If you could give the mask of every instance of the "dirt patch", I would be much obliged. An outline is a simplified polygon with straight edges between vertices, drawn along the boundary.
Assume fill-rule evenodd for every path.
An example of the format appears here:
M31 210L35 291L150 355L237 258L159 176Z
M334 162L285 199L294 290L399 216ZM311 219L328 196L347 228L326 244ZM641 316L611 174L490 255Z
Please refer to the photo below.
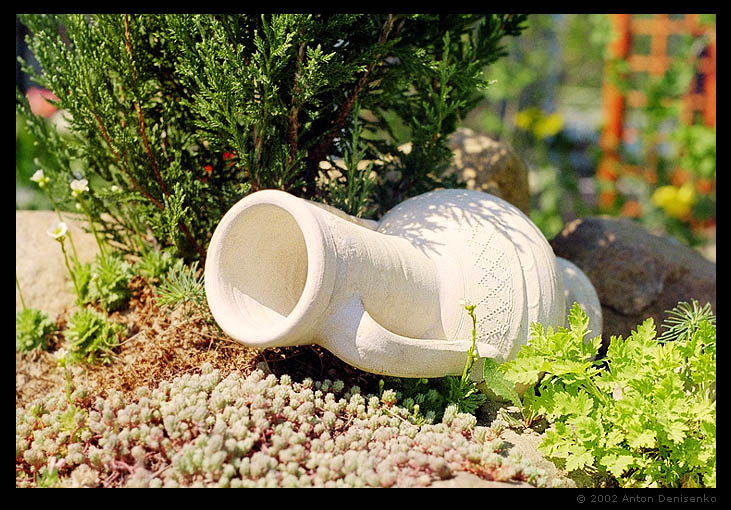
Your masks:
M133 398L136 388L143 386L154 388L163 380L170 380L183 374L199 372L201 365L207 362L222 372L223 378L235 370L247 375L258 367L279 376L287 372L295 382L309 377L314 380L341 379L347 386L358 385L365 391L374 391L377 387L379 376L361 371L346 364L324 349L317 346L306 346L260 350L246 347L226 337L211 320L192 310L181 307L173 311L161 309L157 304L154 289L138 276L131 282L132 296L129 305L125 310L111 314L110 319L127 325L127 336L120 344L112 361L105 365L78 364L71 368L73 386L86 388L92 395L106 396L109 390L113 389ZM62 333L57 333L48 352L16 353L16 407L21 407L39 396L64 388L66 383L64 370L58 367L54 353L63 343ZM66 308L58 317L57 325L61 332L72 309Z

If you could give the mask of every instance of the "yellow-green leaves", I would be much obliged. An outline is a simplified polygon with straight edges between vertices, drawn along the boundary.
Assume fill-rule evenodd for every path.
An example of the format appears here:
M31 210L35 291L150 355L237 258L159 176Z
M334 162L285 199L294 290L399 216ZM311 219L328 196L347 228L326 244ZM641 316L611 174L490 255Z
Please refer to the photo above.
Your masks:
M485 357L483 369L483 375L486 386L490 389L499 397L512 402L515 406L522 407L522 403L515 389L515 384L507 380L499 370L499 365L493 360Z
M91 363L100 361L106 363L110 361L113 354L113 350L119 343L119 338L126 328L120 323L114 322L92 309L80 309L71 316L65 331L66 345L68 352L59 362L65 364L69 362L73 363L81 361Z
M672 341L658 342L654 320L648 319L638 326L629 338L612 337L605 359L594 361L593 357L602 340L598 337L589 342L584 341L588 324L587 317L577 305L571 308L568 328L546 329L536 324L531 326L532 336L528 345L522 347L516 359L498 367L508 382L529 384L521 408L525 413L542 414L553 423L539 449L549 458L564 459L567 471L596 467L601 475L612 477L623 487L668 487L715 486L715 383L716 339L715 318L708 310L686 304L673 312Z
M608 454L602 458L601 462L614 477L619 478L628 468L634 464L634 457L630 455L624 455Z
M45 313L40 310L27 307L16 313L16 351L25 352L29 352L34 349L47 349L51 334L56 330L56 325Z
M588 416L592 410L594 402L586 392L581 392L574 396L566 392L556 392L554 399L554 404L553 415L559 417L573 417Z
M655 432L651 430L647 430L643 428L643 425L639 424L634 424L627 429L626 434L627 442L631 448L635 449L646 448L652 448L656 446L656 441Z
M508 378L516 383L533 385L537 383L543 373L544 359L532 356L528 357L521 357L519 353L517 358L500 366L502 371Z

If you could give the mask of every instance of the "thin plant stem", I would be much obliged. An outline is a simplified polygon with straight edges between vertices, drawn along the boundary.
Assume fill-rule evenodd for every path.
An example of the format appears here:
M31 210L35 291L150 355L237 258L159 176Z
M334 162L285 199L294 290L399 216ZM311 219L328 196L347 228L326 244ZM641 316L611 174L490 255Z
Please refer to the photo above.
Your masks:
M77 295L77 303L80 307L82 304L81 294L73 271L72 271L68 261L68 258L63 240L59 240L64 257L65 264L69 273Z
M468 357L463 371L462 378L462 382L465 382L469 376L472 367L474 363L474 353L476 349L476 317L474 311L474 306L467 306L465 308L469 315L471 319L473 324L472 333L472 344L467 353Z
M21 303L23 310L27 308L24 300L22 292L20 287L18 278L16 272L15 280L16 278L16 287L17 287Z
M50 190L47 190L47 193L50 200L58 217L60 222L65 222L60 212L60 210L56 202L50 192ZM75 259L78 263L78 256L77 251L70 232L67 230L66 234L69 239Z
M70 372L66 363L65 361L64 363L64 367L66 383L66 392L67 400L69 403L73 403L71 398L72 390L71 392L72 386L71 377Z
M143 240L139 230L139 226L136 220L131 213L130 209L127 203L123 203L120 209L123 213L131 225L134 232L134 237L136 240L138 252L143 252L145 248L145 244ZM128 239L131 245L136 245L132 237L127 233Z
M100 239L98 233L95 227L91 216L83 200L80 197L78 202L83 210L86 216L93 234L98 245L101 253L103 257L106 257L106 252L104 247L104 243Z

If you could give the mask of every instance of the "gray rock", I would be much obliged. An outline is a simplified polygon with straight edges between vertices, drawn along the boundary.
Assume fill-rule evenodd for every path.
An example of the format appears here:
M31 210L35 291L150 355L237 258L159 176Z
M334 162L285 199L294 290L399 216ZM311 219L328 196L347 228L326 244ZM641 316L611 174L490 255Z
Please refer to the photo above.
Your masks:
M533 486L525 482L520 481L506 482L485 480L472 473L466 472L458 472L454 477L449 479L436 481L429 485L430 488L534 488Z
M649 317L653 317L659 335L662 331L661 324L667 316L666 311L676 306L678 302L696 299L703 305L708 302L716 312L716 265L695 251L670 238L653 235L641 226L631 220L606 217L590 217L572 221L550 243L556 255L571 261L585 273L596 289L604 317L604 341L608 342L611 335L620 335L627 337L636 326Z
M506 142L495 140L484 135L478 134L467 128L460 128L450 137L449 146L453 151L452 165L446 171L447 175L457 173L459 180L465 184L467 188L487 192L502 198L516 206L526 214L530 213L530 192L527 166Z

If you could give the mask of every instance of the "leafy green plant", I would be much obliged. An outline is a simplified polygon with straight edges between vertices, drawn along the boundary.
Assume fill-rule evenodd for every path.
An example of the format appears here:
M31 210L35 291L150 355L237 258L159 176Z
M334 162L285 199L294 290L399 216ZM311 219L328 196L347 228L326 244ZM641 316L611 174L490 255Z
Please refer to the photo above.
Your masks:
M175 259L173 253L170 249L159 250L151 247L149 247L142 252L140 259L135 264L133 268L134 272L152 282L157 282L161 280L175 263Z
M56 331L56 325L43 311L27 307L16 313L16 350L22 352L29 352L34 349L39 349L44 350L48 349L48 343L50 335Z
M510 402L517 408L522 418L522 422L516 419L503 407L498 410L498 415L512 428L526 428L530 427L543 416L530 405L530 400L533 393L528 392L523 395L526 400L525 405L521 398L514 383L506 379L500 370L501 365L489 358L485 358L483 368L483 376L486 387L500 399Z
M414 422L420 424L437 422L443 418L445 411L449 404L446 398L447 392L444 378L406 378L388 377L379 381L379 397L383 398L384 390L386 386L394 392L394 396L403 406L411 411Z
M467 353L467 358L463 372L460 377L452 376L447 376L445 379L448 386L448 394L446 399L450 403L456 404L459 412L474 414L477 410L486 400L486 396L480 392L476 383L471 376L472 369L475 363L479 358L476 347L476 317L474 311L476 305L468 303L462 304L472 320L472 343Z
M668 316L663 323L665 330L658 338L658 342L679 341L687 341L692 338L704 322L715 327L716 318L709 303L701 307L698 301L694 299L689 303L685 302L681 302L674 308L668 311Z
M569 328L545 329L539 324L532 324L530 343L521 348L516 359L501 365L500 370L509 382L529 385L522 404L554 423L539 448L547 457L563 461L567 470L582 470L616 482L623 487L715 487L716 469L715 381L716 333L714 321L697 313L687 314L695 308L682 304L670 313L676 319L671 325L675 341L658 342L653 319L646 319L628 338L612 337L605 360L594 360L602 340L598 337L585 341L589 320L577 303L569 313Z
M123 324L113 322L94 310L90 309L80 309L70 318L64 333L66 341L66 352L62 359L64 363L88 362L93 363L100 361L104 363L110 362L114 349L118 346L121 334L127 329Z
M203 275L197 276L198 268L197 260L187 267L182 259L178 259L169 270L157 290L158 296L158 304L163 307L173 308L183 305L191 305L199 310L205 309L206 305L205 296L205 289L203 283Z
M227 209L247 193L270 187L327 203L331 188L321 184L320 162L355 154L385 164L372 167L379 177L373 187L366 187L370 172L356 172L333 185L344 186L348 206L360 213L381 213L406 198L439 187L452 157L446 140L479 99L478 90L487 85L482 70L503 55L502 38L520 35L526 16L518 14L325 14L203 15L173 14L19 15L19 19L29 30L28 47L39 64L40 72L23 62L23 68L37 84L55 93L57 106L69 120L65 136L30 112L27 98L16 93L16 111L28 119L28 129L47 150L38 163L58 184L65 203L70 202L68 181L86 179L94 191L82 204L101 234L136 252L135 227L125 209L132 209L134 221L149 227L161 246L175 246L186 259L203 258L210 234ZM357 123L362 129L358 148L347 144ZM397 147L410 140L413 148L407 155ZM402 177L394 183L382 177L396 171ZM102 191L117 186L121 197ZM356 103L363 107L359 119L353 114Z
M92 302L89 296L89 291L93 273L92 268L92 264L87 262L83 263L74 258L71 265L71 273L73 280L72 284L76 290L77 289L80 296L80 304L87 304Z
M105 311L109 312L121 309L126 305L131 295L129 284L133 275L131 265L124 260L121 252L99 253L91 267L91 276L88 286L88 292L86 296L86 302L98 302Z
M447 407L451 405L455 406L458 412L474 415L478 409L487 399L486 395L480 391L477 384L471 375L474 364L479 358L476 348L476 326L475 305L468 303L462 303L472 321L472 344L466 354L466 362L461 376L449 376L431 379L425 378L387 378L389 388L393 389L395 397L399 400L405 402L405 406L410 409L416 404L416 415L429 421L442 418ZM385 381L380 380L380 392L384 393Z
M22 352L28 352L37 348L44 350L48 348L48 338L56 329L55 324L50 320L46 314L39 310L27 307L22 292L16 272L16 284L22 307L21 311L16 313L16 350Z

